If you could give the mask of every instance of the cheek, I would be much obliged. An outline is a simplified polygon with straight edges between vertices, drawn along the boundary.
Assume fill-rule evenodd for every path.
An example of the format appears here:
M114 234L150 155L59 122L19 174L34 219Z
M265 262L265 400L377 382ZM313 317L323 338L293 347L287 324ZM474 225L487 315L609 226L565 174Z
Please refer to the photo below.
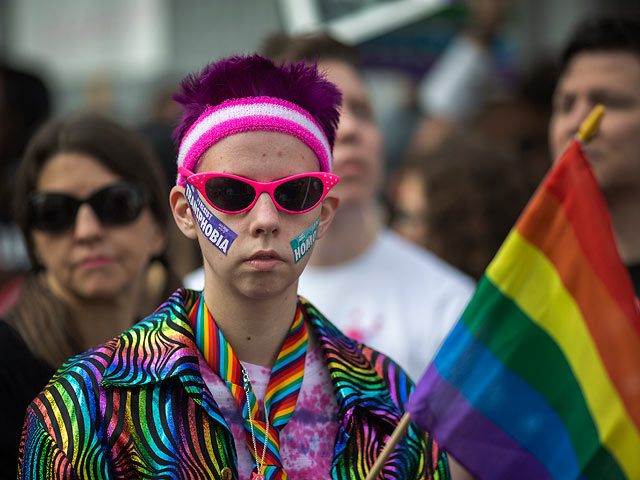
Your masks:
M35 254L38 262L47 269L54 269L59 265L64 263L70 248L70 242L65 234L55 236L34 232L33 237L33 242Z
M198 230L196 233L201 252L211 252L215 255L219 254L223 256L228 256L230 251L235 251L233 245L239 235L225 223L218 218L212 215L208 220L202 220L194 227Z
M640 117L634 115L634 118L626 118L622 117L616 118L603 119L601 127L601 132L603 136L603 140L605 139L618 149L632 149L637 152L640 147Z
M364 138L363 144L367 147L369 153L368 158L377 165L381 164L382 148L382 140L381 135L379 131L375 126L372 125L365 129L363 136Z
M113 246L117 248L120 256L132 270L141 270L147 266L151 258L161 253L164 242L164 237L159 237L160 231L152 222L142 221L137 224L119 231L113 231L111 237Z
M306 257L307 257L311 250L317 239L320 219L318 214L316 214L314 209L314 218L309 219L306 227L298 227L299 230L291 235L290 246L296 264Z
M552 118L549 127L549 146L554 160L558 158L562 152L563 149L566 145L569 135L567 131L567 122L560 118Z

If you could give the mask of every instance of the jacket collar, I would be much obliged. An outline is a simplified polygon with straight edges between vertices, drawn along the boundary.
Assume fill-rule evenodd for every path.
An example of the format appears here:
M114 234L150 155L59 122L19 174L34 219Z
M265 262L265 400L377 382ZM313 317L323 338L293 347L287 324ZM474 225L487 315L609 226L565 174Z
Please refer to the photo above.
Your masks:
M312 326L330 373L336 392L339 405L345 412L366 404L368 409L374 404L384 410L388 410L388 415L400 419L402 415L397 408L391 398L388 387L375 368L363 351L367 348L342 333L309 302L305 299L300 297L303 308Z
M104 373L101 382L102 387L140 387L178 377L187 392L208 411L213 418L228 430L228 425L205 384L201 374L193 331L188 320L188 313L202 292L179 289L156 312L119 337L110 363ZM339 424L332 465L332 478L344 478L339 472L343 469L348 443L364 423L375 421L379 425L374 430L386 438L400 421L402 414L392 399L387 384L382 378L382 366L374 365L366 353L372 351L345 336L310 303L299 296L306 317L313 330L330 373L339 409ZM228 451L236 465L235 450L229 446Z
M357 431L365 422L365 418L379 422L380 431L390 435L401 420L402 413L392 400L388 387L375 367L364 353L364 349L368 349L342 333L317 310L311 303L300 297L306 315L312 325L332 379L339 408L338 419L339 423L332 465L332 478L342 478L338 473L348 444L352 436L357 435Z
M111 361L103 376L101 384L106 387L138 387L166 380L172 377L181 377L186 388L200 394L205 387L200 371L197 348L192 328L188 320L188 312L202 293L180 288L154 313L120 336ZM379 414L381 419L393 426L398 423L402 415L390 396L389 389L363 351L363 346L343 334L308 301L300 296L304 313L313 329L331 376L344 426L348 424L353 413L359 406Z
M196 301L200 293L188 290L179 289L160 307L151 315L121 335L118 340L111 362L105 371L101 383L107 387L138 387L180 376L201 376L193 331L188 321L188 310Z

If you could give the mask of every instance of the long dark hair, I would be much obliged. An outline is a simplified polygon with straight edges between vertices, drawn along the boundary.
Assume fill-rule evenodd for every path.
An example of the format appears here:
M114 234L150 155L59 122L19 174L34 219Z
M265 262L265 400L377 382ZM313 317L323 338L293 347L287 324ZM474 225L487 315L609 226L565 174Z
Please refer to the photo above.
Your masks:
M75 113L47 122L38 130L29 143L18 172L14 202L15 218L24 236L33 268L26 276L20 298L6 320L18 330L31 351L54 368L58 368L68 358L84 350L78 339L73 337L70 316L65 306L49 289L42 273L43 267L38 262L33 240L33 232L27 217L27 196L36 189L41 169L50 158L59 153L83 153L93 157L109 170L125 179L143 185L147 198L149 208L156 222L167 231L170 216L168 201L168 187L160 166L149 147L137 134L106 118L95 114ZM166 268L166 292L179 285L164 253L158 259Z

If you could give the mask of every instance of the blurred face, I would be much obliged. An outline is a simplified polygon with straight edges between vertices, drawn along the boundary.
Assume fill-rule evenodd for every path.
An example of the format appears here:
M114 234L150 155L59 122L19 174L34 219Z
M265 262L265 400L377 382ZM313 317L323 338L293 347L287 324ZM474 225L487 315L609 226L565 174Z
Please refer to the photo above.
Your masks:
M45 267L47 280L54 293L69 302L75 299L92 300L111 300L141 285L150 259L162 252L165 242L164 232L154 219L147 207L132 222L122 225L106 226L102 224L90 206L85 203L80 206L74 224L64 231L55 233L33 230L34 247L40 263ZM107 186L121 182L122 178L108 170L92 157L81 153L60 153L48 160L41 172L37 185L37 192L63 193L81 199L86 198Z
M262 193L252 208L240 213L225 213L217 210L198 192L206 208L237 235L226 251L226 255L210 242L195 221L191 225L191 231L196 235L204 257L205 279L205 289L217 292L228 292L235 297L243 297L251 299L264 299L285 293L296 294L297 280L309 259L310 250L295 263L291 242L321 218L317 238L321 237L328 224L326 203L334 200L327 198L312 210L299 214L280 211L267 193ZM311 149L297 138L282 133L257 131L231 135L210 147L201 159L197 172L215 172L231 174L260 182L270 182L300 173L318 171L318 161ZM182 222L178 217L174 206L174 214L180 227ZM186 216L193 222L192 212L188 210ZM171 194L174 199L176 190L183 187L175 187ZM186 235L191 236L188 230L183 229Z
M554 158L558 158L576 132L581 122L597 103L602 103L606 109L596 136L585 145L585 151L599 184L611 207L615 207L616 196L624 196L631 191L640 192L640 58L634 54L623 52L587 52L578 54L572 59L559 81L554 97L554 108L550 128L550 144Z
M334 149L333 172L342 178L336 189L343 207L355 204L368 203L376 196L381 181L382 169L382 138L377 124L374 118L367 88L362 77L352 66L340 61L323 61L319 63L319 70L326 74L328 80L337 85L343 95L341 114Z

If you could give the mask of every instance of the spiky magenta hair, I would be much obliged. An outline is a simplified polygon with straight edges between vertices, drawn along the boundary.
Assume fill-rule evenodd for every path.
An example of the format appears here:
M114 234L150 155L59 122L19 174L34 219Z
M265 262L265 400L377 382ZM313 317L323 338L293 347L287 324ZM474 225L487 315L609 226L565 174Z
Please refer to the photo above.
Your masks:
M173 97L183 108L182 120L174 132L174 140L179 144L191 127L207 108L214 107L230 99L267 96L288 101L307 111L320 126L327 138L332 149L334 144L341 100L341 93L335 85L327 80L319 73L316 65L308 65L303 62L277 66L270 60L258 55L228 57L207 65L199 74L191 74L181 82L179 90Z

